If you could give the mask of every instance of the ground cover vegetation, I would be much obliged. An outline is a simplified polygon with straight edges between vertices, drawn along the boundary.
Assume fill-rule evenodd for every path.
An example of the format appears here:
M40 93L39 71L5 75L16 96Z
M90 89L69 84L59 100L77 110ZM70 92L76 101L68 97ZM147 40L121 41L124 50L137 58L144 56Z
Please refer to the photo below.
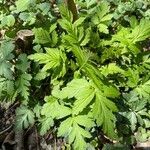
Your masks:
M0 89L1 109L8 110L15 105L11 120L2 126L8 127L12 124L12 129L19 141L15 141L14 145L25 150L23 137L27 131L32 129L38 139L42 139L51 135L52 139L47 140L52 144L47 145L54 149L88 150L101 149L105 150L116 149L133 149L137 143L148 141L150 140L150 0L78 0L74 1L52 0L18 0L14 1L0 0L0 28L1 32L0 47ZM41 142L35 149L43 149ZM0 136L6 129L1 127ZM4 143L1 139L1 146L5 147Z

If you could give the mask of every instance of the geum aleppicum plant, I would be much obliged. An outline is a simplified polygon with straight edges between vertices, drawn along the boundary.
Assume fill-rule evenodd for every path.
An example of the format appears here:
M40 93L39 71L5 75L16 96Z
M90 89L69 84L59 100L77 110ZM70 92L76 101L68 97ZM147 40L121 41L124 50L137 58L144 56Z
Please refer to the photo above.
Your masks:
M46 102L43 106L41 111L41 115L47 118L47 123L52 123L49 126L53 125L53 119L64 119L58 128L58 136L62 136L68 139L69 144L74 143L74 149L86 149L87 147L86 138L91 138L90 129L96 125L102 128L105 134L111 138L116 138L115 122L116 120L115 115L112 113L117 111L117 108L115 104L111 99L114 99L120 95L118 89L110 83L105 81L105 77L101 74L97 66L93 62L90 58L90 53L84 46L88 43L90 34L90 28L85 30L89 32L84 32L84 28L83 23L86 18L81 17L73 23L72 15L65 7L61 6L60 9L62 19L58 20L59 25L64 29L64 32L61 34L62 42L59 48L46 48L46 53L37 53L29 56L29 60L30 59L40 63L38 64L45 64L41 71L46 72L44 71L52 70L52 84L56 82L53 81L63 77L64 75L53 78L53 75L58 71L56 70L66 63L61 55L66 53L72 52L74 57L76 58L75 63L77 69L76 69L74 78L64 87L59 90L59 85L53 87L51 95L46 98ZM42 129L46 130L40 132L42 133L46 132L48 128L42 126L41 131ZM46 126L48 125L43 123L41 124ZM63 71L59 68L60 72Z
M104 34L108 33L107 21L111 21L112 17L109 13L109 7L107 3L104 2L96 7L108 7L107 10L101 9L103 16L97 16L97 18L101 19L107 15L104 24L100 26L95 19L89 19L89 16L80 17L73 23L73 16L66 7L60 6L61 19L58 20L59 27L56 30L56 25L52 25L49 30L47 30L40 28L35 28L33 31L35 35L35 43L43 45L45 44L49 44L46 48L46 45L43 52L38 52L29 56L28 58L38 63L42 68L39 73L41 77L39 78L34 78L41 80L50 77L50 84L51 86L49 90L50 95L44 98L45 102L41 109L40 114L38 117L41 124L40 132L43 136L52 126L56 126L55 124L56 120L59 124L57 127L58 130L57 135L64 138L69 144L73 144L73 149L81 150L89 147L89 142L96 127L98 127L111 139L117 138L116 115L120 111L119 101L124 101L123 95L132 91L136 92L139 99L149 97L150 93L146 88L150 88L149 83L149 75L145 79L143 76L147 70L145 69L149 64L148 60L144 57L144 53L140 50L140 43L150 37L150 21L145 19L141 19L140 23L133 17L130 23L132 27L126 28L123 27L108 39L104 39ZM98 47L96 51L90 48L92 33L99 37L101 43L97 43ZM143 107L139 108L135 108L128 104L131 102L128 99L126 102L132 110L127 118L131 120L134 113L138 117ZM25 120L26 124L28 119L31 122L27 124L33 124L34 120L33 114L30 118ZM138 62L137 58L142 52L141 62ZM131 127L134 131L135 129L134 125L137 121L131 123ZM29 117L31 111L27 110L26 116ZM105 27L104 31L101 31L102 27ZM22 116L23 112L19 111L19 112ZM135 71L138 74L134 74ZM144 101L144 106L146 105Z

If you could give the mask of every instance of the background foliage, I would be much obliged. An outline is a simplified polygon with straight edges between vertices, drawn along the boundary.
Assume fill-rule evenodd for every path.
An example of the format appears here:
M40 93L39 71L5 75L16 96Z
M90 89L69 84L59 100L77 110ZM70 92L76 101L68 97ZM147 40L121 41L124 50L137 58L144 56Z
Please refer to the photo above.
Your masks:
M21 130L25 129L35 124L38 128L40 134L44 135L50 130L54 131L58 137L62 137L66 147L79 150L90 149L96 149L102 146L104 150L110 147L117 146L128 148L140 141L146 141L150 139L150 104L149 100L150 94L150 55L149 51L150 25L150 2L147 0L131 0L127 1L115 0L100 1L94 0L76 0L78 12L78 19L73 22L73 14L64 6L62 1L57 1L55 5L46 0L23 0L9 1L2 0L0 4L1 9L0 14L1 43L0 50L0 93L1 101L20 101L20 106L16 111L16 122L15 128ZM24 30L28 31L27 36L31 31L34 36L31 44L28 39L24 39L25 33L19 34L17 33ZM115 145L110 145L109 143L105 144L101 141L101 136L103 136Z

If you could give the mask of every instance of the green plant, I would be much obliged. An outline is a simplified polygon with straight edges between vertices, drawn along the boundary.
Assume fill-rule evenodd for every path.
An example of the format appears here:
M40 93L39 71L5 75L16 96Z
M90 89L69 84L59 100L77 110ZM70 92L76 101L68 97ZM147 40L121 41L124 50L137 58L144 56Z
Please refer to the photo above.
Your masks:
M24 22L24 26L31 29L34 34L33 49L26 54L23 53L18 55L15 50L15 45L9 37L6 30L6 39L1 44L0 82L1 90L1 96L13 100L17 98L22 99L22 105L16 110L16 128L22 130L34 124L38 125L40 134L44 135L51 129L56 129L57 136L63 138L74 149L88 149L89 147L97 149L98 145L93 142L98 143L99 135L103 134L111 141L115 140L120 143L129 145L134 144L135 140L139 141L139 136L133 136L136 132L140 135L144 128L149 134L149 124L150 114L149 110L150 104L149 100L150 94L150 73L149 75L150 64L149 51L146 51L144 45L150 37L150 21L144 16L141 20L136 16L131 15L124 26L124 22L120 22L114 27L116 21L113 17L114 13L111 3L104 1L100 2L94 1L92 3L77 1L82 6L78 18L74 19L73 15L66 6L58 5L61 17L45 15L44 20L50 23L45 25L38 23L38 18L33 21ZM15 2L14 12L21 14L29 11L30 5L30 1L25 1L23 6L19 0ZM33 12L40 6L47 7L42 3L37 3L33 1L36 7L35 9L31 7ZM53 8L52 11L55 15L56 12ZM48 8L46 14L51 10ZM149 139L147 134L145 140ZM18 20L22 19L19 16ZM106 148L110 145L105 145ZM126 130L122 129L123 126ZM82 8L85 8L84 12ZM42 12L40 15L44 15ZM9 23L7 23L9 29Z

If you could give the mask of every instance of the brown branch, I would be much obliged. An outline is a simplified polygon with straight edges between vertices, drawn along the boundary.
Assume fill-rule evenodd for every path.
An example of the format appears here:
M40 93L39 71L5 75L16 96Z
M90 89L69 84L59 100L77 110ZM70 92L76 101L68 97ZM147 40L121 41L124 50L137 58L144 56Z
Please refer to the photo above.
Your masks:
M78 19L78 15L76 5L74 1L75 0L64 0L64 2L67 6L70 11L72 12L73 16L73 22L77 20Z

